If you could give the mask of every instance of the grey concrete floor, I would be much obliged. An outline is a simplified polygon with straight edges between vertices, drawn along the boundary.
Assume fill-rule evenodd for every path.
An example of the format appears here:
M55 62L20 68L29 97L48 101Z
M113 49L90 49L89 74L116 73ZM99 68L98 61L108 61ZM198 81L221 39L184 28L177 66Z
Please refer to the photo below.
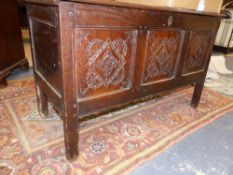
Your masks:
M222 117L214 122L199 130L178 143L163 153L151 160L144 163L129 174L132 175L233 175L233 112L231 112ZM220 75L220 79L216 81L222 85L220 87L216 87L212 88L212 89L221 93L229 97L233 97L233 75ZM227 68L233 71L233 56L226 56L226 62Z
M233 138L232 140L233 132L233 113L230 113L201 129L186 138L177 144L155 158L145 163L134 170L130 175L233 175Z

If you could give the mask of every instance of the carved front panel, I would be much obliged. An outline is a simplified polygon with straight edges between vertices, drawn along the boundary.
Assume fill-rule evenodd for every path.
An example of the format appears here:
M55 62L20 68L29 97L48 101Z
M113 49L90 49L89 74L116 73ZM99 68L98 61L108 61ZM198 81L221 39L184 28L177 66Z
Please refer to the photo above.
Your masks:
M77 74L78 94L79 98L92 97L100 95L106 95L109 93L116 93L126 89L130 88L132 84L132 80L134 69L134 64L136 53L137 33L136 31L106 30L85 30L77 29L75 33L75 57L77 61L78 68L77 69Z
M168 31L162 31L152 30L147 32L147 44L145 58L145 64L143 78L143 83L147 83L154 82L166 79L172 78L175 72L176 67L177 63L179 60L179 51L181 46L182 34L181 32L172 30Z
M191 73L197 71L203 70L204 68L206 58L208 50L208 47L210 43L211 32L207 31L192 31L187 49L187 55L186 53L185 63L183 69L183 73Z

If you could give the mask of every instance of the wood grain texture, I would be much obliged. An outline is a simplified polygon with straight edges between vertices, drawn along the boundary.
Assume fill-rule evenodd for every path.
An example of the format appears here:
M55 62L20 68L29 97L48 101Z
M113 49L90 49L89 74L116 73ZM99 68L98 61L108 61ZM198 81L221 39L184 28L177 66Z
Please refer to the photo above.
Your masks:
M79 98L90 97L92 98L97 95L102 94L113 93L116 91L126 90L132 86L132 75L134 71L134 63L136 58L137 36L137 31L129 30L92 30L76 29L75 36L76 39L75 44L75 58L77 67L83 67L83 69L78 69L77 74L83 76L77 76L77 83Z
M183 73L188 73L192 72L199 71L203 70L205 65L205 61L206 55L208 51L208 47L211 40L212 32L210 31L203 31L197 30L199 31L191 31L190 39L188 45L186 58L185 63L183 70Z
M58 5L60 1L61 0L22 0L26 3L34 3L38 4L51 5Z
M172 11L150 10L143 8L134 8L110 6L71 2L60 2L59 6L39 5L29 5L30 29L32 37L35 77L36 83L42 93L38 94L39 101L42 113L47 113L47 101L51 102L63 118L66 154L68 160L74 160L78 155L78 137L79 119L86 116L122 106L130 102L134 102L142 98L158 94L164 90L173 89L184 85L195 84L196 86L192 101L192 106L196 107L199 102L212 50L213 42L218 28L221 15L199 14L182 13L179 11ZM42 12L51 15L41 15Z
M79 129L79 119L77 114L79 113L79 107L76 100L77 95L76 92L75 73L77 68L74 64L74 56L73 52L74 48L73 42L74 36L74 22L73 18L74 10L74 4L67 2L63 2L59 4L60 30L59 29L60 38L60 55L62 71L62 77L58 77L63 80L63 98L62 96L63 108L64 108L62 117L63 117L64 138L65 144L66 156L68 160L74 160L78 157Z
M147 36L147 43L146 50L147 48L145 59L145 65L143 79L143 83L157 81L165 79L172 78L175 76L176 69L179 62L180 52L180 50L182 46L182 35L181 31L173 30L149 30Z

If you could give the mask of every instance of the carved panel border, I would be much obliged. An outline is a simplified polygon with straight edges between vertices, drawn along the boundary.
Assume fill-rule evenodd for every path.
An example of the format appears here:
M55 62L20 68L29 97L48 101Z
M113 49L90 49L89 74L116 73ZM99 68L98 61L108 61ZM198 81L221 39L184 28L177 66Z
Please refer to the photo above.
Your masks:
M77 52L81 49L83 53L84 57L79 59L85 59L83 67L85 75L78 75L81 73L77 73L77 76L82 76L83 84L84 86L78 88L78 98L84 99L87 98L95 98L96 95L87 95L91 91L100 91L99 96L105 96L111 93L118 93L122 91L127 90L131 87L133 79L134 63L136 58L137 36L137 31L121 30L97 30L97 33L103 33L106 31L110 33L110 36L106 37L93 37L95 31L81 29L83 30L77 30L76 35L76 41L75 41ZM100 90L103 89L112 86L116 88L110 91L106 89L104 90ZM114 32L117 36L119 32L119 36L111 37L111 32Z
M181 31L169 30L152 30L147 32L147 44L145 57L143 78L142 80L143 84L152 83L156 83L156 82L165 80L170 79L174 76L176 67L178 63L179 59L179 53L182 41Z
M210 43L211 32L204 30L194 30L196 31L192 31L187 49L187 52L183 69L183 73L191 73L196 71L200 71L204 69L205 59L206 61L206 55L208 51L209 41Z

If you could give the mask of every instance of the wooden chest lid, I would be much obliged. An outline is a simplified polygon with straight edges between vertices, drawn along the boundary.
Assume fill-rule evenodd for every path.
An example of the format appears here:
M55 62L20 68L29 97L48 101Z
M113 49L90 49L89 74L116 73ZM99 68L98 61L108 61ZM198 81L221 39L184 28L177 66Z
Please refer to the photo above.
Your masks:
M122 6L140 7L144 7L165 8L172 8L179 9L196 11L203 12L220 13L221 8L222 6L223 0L73 0L73 1L90 3L101 4L106 4Z
M189 11L217 13L221 13L220 12L223 2L223 0L65 0L67 1L78 2L87 3L100 4L118 6L130 7L143 8L148 8L152 9L157 8L166 8L185 11L185 10ZM64 0L23 0L26 2L45 4L59 4L59 2Z

